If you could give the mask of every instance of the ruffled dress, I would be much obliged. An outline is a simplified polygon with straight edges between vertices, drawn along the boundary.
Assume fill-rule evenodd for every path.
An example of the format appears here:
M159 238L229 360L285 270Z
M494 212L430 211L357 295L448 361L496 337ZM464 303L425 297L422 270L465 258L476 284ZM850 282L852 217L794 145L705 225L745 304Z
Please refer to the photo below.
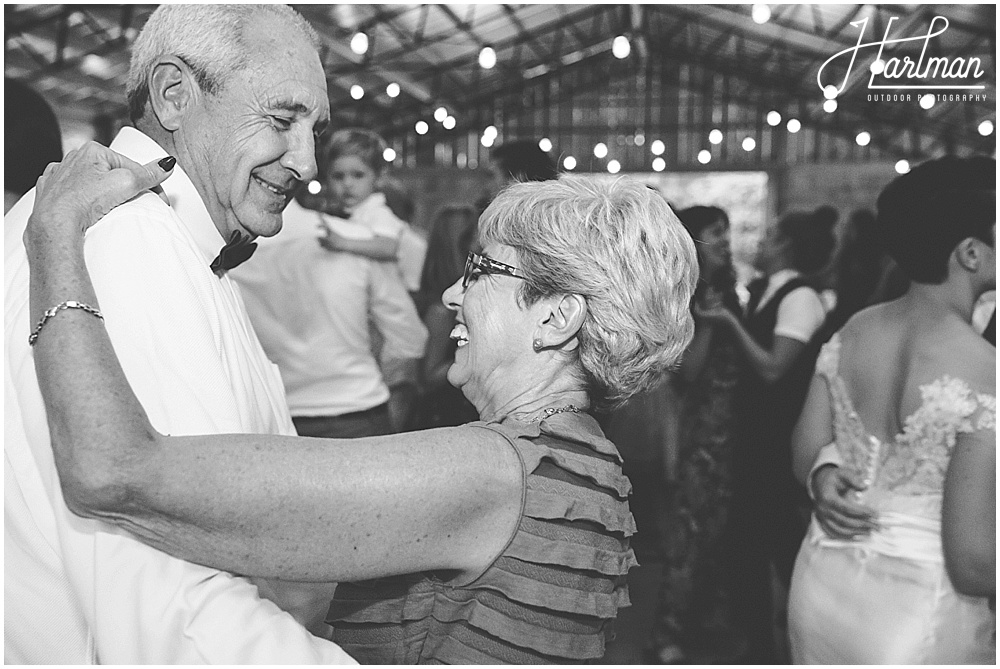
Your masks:
M799 553L791 586L788 616L792 659L795 664L996 664L996 618L987 598L966 596L955 591L945 568L941 532L941 512L945 476L958 433L995 430L996 396L974 393L965 380L944 376L921 387L922 405L905 421L903 431L885 443L866 431L838 373L840 341L836 334L824 348L817 364L817 374L826 380L831 395L836 444L844 465L862 476L868 488L858 495L861 502L877 510L880 529L854 541L829 538L814 517Z
M560 413L533 425L510 420L499 423L472 423L469 427L494 431L507 439L520 457L525 472L520 524L502 552L477 580L458 587L427 573L339 585L327 621L334 629L333 640L359 662L374 664L510 664L579 663L602 658L619 608L630 605L625 577L636 562L628 541L636 528L626 500L632 486L621 470L622 460L615 446L604 438L595 420L587 414Z

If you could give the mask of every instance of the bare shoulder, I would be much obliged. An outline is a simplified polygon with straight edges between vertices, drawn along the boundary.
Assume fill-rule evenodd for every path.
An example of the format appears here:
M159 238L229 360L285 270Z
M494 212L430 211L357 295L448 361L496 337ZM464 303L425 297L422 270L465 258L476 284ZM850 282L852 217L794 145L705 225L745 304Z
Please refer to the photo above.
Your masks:
M941 354L945 364L954 370L953 375L965 381L975 392L993 395L996 391L996 348L987 341L970 326L957 326L950 328L953 345L944 348Z
M514 491L519 491L523 483L523 470L519 456L508 440L497 432L475 423L463 426L432 429L395 436L409 443L417 460L431 466L438 471L440 482L466 494L481 496L493 494L505 496Z

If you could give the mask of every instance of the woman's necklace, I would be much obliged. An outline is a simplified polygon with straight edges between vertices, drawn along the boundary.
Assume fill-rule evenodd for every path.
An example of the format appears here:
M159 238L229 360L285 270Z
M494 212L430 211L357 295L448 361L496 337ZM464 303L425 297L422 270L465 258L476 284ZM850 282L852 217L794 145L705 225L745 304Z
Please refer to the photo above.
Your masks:
M549 407L544 409L542 415L531 420L530 422L539 422L554 415L567 412L574 413L581 413L580 409L574 405L570 404L562 407Z

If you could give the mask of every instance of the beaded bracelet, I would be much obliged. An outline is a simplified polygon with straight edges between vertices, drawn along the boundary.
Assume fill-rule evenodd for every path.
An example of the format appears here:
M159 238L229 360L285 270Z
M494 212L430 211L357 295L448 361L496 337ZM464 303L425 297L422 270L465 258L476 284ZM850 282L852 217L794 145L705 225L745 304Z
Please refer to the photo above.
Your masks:
M80 309L93 315L103 321L104 318L100 311L93 307L84 303L73 300L67 300L45 311L42 317L28 339L29 346L33 346L45 324L60 311L66 309Z

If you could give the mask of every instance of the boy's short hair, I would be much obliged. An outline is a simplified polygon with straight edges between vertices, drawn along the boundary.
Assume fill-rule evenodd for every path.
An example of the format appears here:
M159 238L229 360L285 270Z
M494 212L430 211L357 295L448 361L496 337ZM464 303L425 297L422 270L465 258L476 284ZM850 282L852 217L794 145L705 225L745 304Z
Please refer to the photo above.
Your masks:
M387 144L376 132L361 128L345 128L335 132L329 137L325 147L325 159L323 163L328 170L330 164L337 159L344 156L357 156L377 174L382 174L387 166L384 156Z

